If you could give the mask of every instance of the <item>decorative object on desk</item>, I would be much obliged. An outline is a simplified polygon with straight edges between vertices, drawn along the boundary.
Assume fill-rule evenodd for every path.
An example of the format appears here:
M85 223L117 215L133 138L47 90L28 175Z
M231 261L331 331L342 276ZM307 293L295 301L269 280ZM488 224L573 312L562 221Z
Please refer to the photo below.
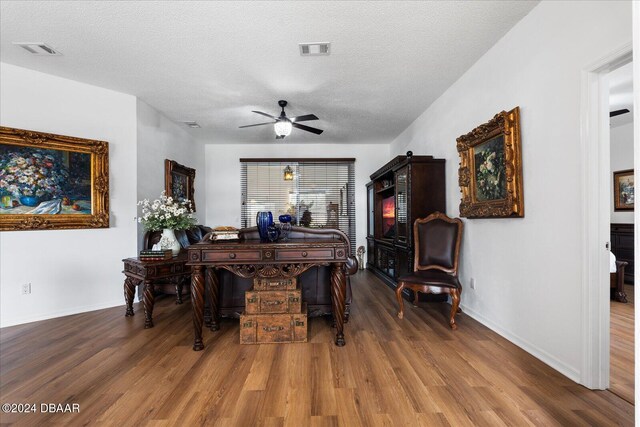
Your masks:
M196 173L195 169L184 166L172 160L165 159L165 192L168 197L173 197L174 200L183 203L189 200L192 213L196 211L194 195L194 182Z
M630 169L613 172L614 180L614 211L634 211L634 201L635 197L634 190L634 170Z
M365 247L363 246L359 246L356 253L359 266L359 269L362 270L365 268L364 255L365 251Z
M4 127L0 127L0 211L0 231L46 229L104 228L109 227L108 193L109 189L108 176L108 142L98 141ZM71 199L73 203L62 203Z
M471 218L491 218L524 217L524 211L519 113L519 106L508 112L503 111L495 115L493 119L479 126L467 134L457 138L457 147L460 157L459 180L462 196L460 206L460 216Z
M268 232L268 228L273 222L273 214L269 211L259 211L256 216L256 223L258 230L259 235L262 242L269 242Z
M239 229L231 226L220 226L213 229L210 234L210 240L214 241L229 240L239 240Z
M413 152L411 151L407 151L406 154L407 157L409 158L413 156Z
M143 250L139 252L139 259L142 261L153 261L168 260L172 258L173 254L171 250Z
M281 237L283 241L286 241L290 232L292 227L291 223L292 219L291 215L287 214L283 214L285 215L280 215L278 219L279 219L281 232Z
M162 236L159 242L160 246L163 250L170 250L174 257L178 255L181 249L181 245L177 240L173 229L165 228L162 232Z
M294 177L294 173L292 168L288 165L284 168L283 173L283 177L285 181L292 181Z
M171 197L166 196L162 191L160 198L151 202L147 199L138 202L138 206L142 206L142 216L138 218L138 222L142 223L146 231L156 231L163 230L163 236L159 242L161 249L171 249L176 256L179 252L181 247L175 236L174 230L185 230L193 227L196 223L189 201L182 202L176 201Z
M280 235L280 229L273 223L267 227L267 235L269 242L273 242L277 241Z

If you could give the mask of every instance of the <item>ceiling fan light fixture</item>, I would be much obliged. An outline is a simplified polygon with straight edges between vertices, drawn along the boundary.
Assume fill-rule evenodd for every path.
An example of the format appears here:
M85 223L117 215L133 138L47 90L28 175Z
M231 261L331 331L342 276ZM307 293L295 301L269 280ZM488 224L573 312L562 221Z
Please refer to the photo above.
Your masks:
M292 122L287 119L283 119L276 121L274 124L274 130L276 134L277 137L284 138L284 137L289 136L292 130Z

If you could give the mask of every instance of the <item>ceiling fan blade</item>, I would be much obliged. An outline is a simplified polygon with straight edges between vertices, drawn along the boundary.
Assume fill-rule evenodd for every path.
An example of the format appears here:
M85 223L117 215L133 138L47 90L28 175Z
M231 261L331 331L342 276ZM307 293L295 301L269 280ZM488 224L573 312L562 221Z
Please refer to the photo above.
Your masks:
M264 122L266 123L261 123L249 125L239 126L239 128L245 128L250 127L266 125L275 123L273 122Z
M266 113L259 111L252 110L252 112L268 117L274 119L276 119L276 117Z
M319 118L313 114L309 114L300 116L290 118L291 122L297 122L315 120L319 120Z
M630 111L629 109L621 109L619 110L615 110L610 112L610 117L613 117L627 113L631 112Z
M292 126L299 129L314 133L319 135L319 134L323 133L323 130L315 128L300 124L296 123L292 123Z

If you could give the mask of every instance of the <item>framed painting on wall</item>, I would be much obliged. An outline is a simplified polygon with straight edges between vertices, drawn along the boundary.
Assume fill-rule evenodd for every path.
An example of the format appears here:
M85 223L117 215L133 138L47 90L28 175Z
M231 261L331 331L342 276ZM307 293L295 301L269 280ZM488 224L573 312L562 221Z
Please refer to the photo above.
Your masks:
M108 143L106 142L5 127L0 127L0 231L59 229L100 228L109 228L109 196Z
M190 201L192 209L194 213L196 210L194 195L194 182L196 173L195 169L184 166L172 160L165 159L165 191L166 195L171 197L180 202Z
M457 150L460 157L459 180L462 196L460 206L460 216L470 218L493 218L524 217L520 130L519 125L519 106L510 111L498 113L493 119L479 126L467 134L457 138Z
M634 170L631 169L613 172L614 188L614 211L634 211Z

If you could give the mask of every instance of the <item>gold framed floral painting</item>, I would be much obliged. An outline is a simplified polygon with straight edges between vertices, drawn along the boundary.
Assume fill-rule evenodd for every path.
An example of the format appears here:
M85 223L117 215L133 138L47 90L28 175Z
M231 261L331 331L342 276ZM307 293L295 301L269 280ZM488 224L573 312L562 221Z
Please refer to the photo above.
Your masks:
M634 170L631 169L613 172L614 184L614 211L634 211Z
M108 143L106 142L5 127L0 127L0 231L94 228L109 228L109 196Z
M495 218L524 217L524 210L519 112L519 106L508 112L503 111L495 115L493 119L479 126L470 132L457 138L457 150L460 156L459 183L461 191L460 216L470 218Z

